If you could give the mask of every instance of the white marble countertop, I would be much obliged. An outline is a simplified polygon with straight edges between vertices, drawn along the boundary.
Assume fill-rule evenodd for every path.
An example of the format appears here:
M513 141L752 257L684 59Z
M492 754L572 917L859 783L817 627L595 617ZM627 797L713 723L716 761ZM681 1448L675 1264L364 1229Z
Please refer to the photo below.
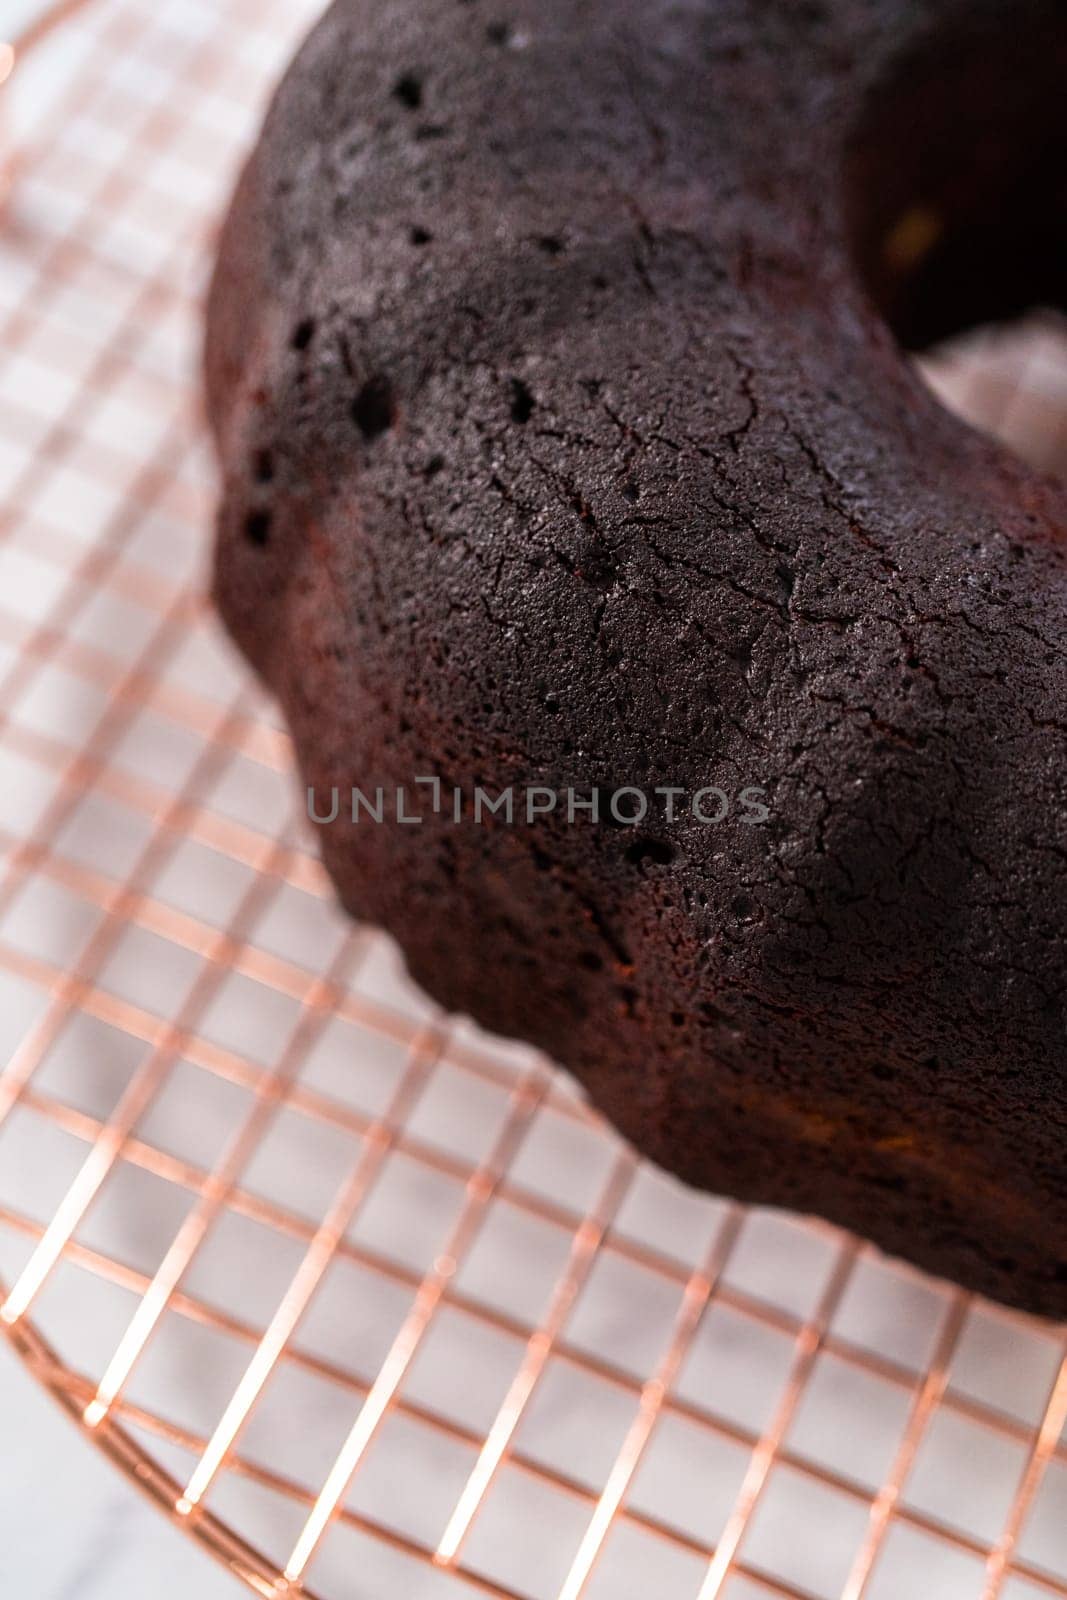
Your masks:
M191 1542L177 1537L167 1522L80 1437L55 1402L37 1386L8 1347L0 1339L0 1593L32 1600L147 1600L240 1600L248 1591Z

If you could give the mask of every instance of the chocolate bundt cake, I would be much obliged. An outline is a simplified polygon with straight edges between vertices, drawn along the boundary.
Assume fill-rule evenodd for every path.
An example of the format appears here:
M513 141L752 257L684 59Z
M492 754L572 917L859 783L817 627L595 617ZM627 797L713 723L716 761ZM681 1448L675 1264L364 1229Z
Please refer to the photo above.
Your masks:
M395 934L416 979L445 1005L548 1050L641 1150L691 1184L819 1214L961 1284L1054 1318L1067 1311L1067 492L941 409L902 352L979 321L1063 298L1067 279L1067 7L1047 0L339 0L312 34L279 91L228 217L209 305L208 400L224 473L215 594L228 627L288 715L328 868L346 908Z

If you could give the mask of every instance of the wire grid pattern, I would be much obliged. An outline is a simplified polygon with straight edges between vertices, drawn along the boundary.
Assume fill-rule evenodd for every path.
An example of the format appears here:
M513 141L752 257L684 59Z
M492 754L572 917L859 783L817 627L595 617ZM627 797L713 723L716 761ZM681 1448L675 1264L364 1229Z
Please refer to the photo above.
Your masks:
M0 850L0 1324L35 1374L131 1478L259 1594L370 1600L647 1600L805 1600L1028 1600L1067 1595L1067 1352L1062 1331L976 1301L818 1223L692 1194L636 1160L546 1061L444 1016L411 987L388 940L342 922L295 812L288 738L218 632L202 597L214 484L195 394L199 315L211 233L270 84L317 7L308 0L99 0L68 20L17 77L20 165L0 232ZM931 364L931 382L1047 464L1067 461L1067 367L1061 333L1045 320L1006 344L983 340Z

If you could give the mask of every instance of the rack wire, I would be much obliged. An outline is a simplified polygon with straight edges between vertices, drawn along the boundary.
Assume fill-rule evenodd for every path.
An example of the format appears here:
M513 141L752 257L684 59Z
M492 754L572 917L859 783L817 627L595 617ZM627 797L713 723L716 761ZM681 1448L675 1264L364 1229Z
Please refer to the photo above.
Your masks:
M294 813L287 735L220 635L202 597L214 484L196 399L199 311L213 227L270 85L318 6L309 0L102 0L68 14L6 87L21 162L0 227L0 1046L0 1325L33 1374L130 1479L259 1595L420 1600L717 1600L1035 1599L1067 1596L1067 1356L1063 1331L979 1302L821 1224L688 1193L634 1158L547 1061L442 1015L410 985L388 940L343 923ZM933 386L1048 466L1067 461L1067 364L1063 331L1040 319L1007 343L987 336L930 364Z

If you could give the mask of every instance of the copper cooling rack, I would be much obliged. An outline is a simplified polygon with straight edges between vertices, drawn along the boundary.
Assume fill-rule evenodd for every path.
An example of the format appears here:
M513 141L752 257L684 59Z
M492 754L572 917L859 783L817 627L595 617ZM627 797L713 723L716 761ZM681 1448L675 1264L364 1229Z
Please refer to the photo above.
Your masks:
M93 0L38 42L0 94L18 167L0 226L0 791L0 1325L32 1373L124 1472L258 1594L361 1600L757 1600L1034 1600L1067 1596L1067 1368L1063 1331L1009 1314L909 1271L826 1226L689 1194L634 1159L544 1060L443 1017L408 984L386 940L342 923L294 813L287 737L219 635L203 600L213 473L197 409L198 311L213 227L271 82L316 8L314 0ZM930 381L1046 464L1067 461L1064 337L1049 321L942 356Z

